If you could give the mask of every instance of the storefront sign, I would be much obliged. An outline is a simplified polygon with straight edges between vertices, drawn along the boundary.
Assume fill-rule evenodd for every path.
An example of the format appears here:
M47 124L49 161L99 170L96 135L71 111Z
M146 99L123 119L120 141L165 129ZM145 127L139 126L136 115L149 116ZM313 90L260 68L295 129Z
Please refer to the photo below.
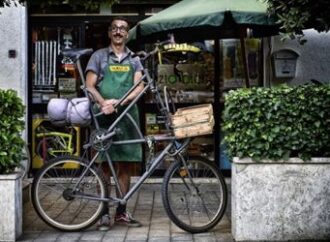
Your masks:
M164 86L165 85L175 89L182 90L206 90L210 84L208 80L205 77L205 65L197 63L193 64L166 64L158 65L158 77L157 81L160 86Z

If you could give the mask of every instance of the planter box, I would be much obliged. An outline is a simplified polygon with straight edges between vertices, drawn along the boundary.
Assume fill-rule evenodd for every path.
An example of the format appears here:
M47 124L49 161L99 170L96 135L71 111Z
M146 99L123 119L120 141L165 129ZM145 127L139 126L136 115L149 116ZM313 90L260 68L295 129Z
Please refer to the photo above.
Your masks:
M259 241L263 240L272 241L303 240L311 241L314 240L325 240L330 238L330 158L314 158L310 161L305 162L297 158L293 158L286 161L272 161L266 160L257 163L249 159L242 159L234 158L232 166L232 230L233 238L237 241Z
M9 175L0 175L0 212L1 216L0 223L0 241L15 241L22 233L22 182L20 176L17 174L11 174Z

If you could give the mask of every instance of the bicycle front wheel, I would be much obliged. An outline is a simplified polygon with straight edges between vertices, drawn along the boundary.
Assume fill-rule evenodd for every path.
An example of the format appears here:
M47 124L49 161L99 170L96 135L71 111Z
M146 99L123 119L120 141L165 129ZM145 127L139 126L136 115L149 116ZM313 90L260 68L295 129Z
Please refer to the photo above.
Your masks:
M176 161L170 165L165 174L162 189L162 196L165 209L172 222L182 229L192 233L199 233L208 231L218 223L224 214L227 203L227 188L223 177L216 167L205 159L201 157L190 157L187 161L187 165L185 167L181 161Z
M108 192L103 177L93 168L88 168L87 163L78 157L70 156L64 156L58 157L52 160L39 171L34 179L32 186L32 202L35 209L40 218L49 225L57 229L64 231L78 231L86 228L94 224L103 213L107 203L99 199L108 197Z

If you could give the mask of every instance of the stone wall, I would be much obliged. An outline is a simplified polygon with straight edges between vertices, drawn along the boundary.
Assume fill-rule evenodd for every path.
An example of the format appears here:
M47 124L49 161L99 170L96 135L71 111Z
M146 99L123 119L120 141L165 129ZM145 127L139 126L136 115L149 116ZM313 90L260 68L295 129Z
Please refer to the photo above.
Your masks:
M26 104L27 100L27 15L26 8L20 5L14 6L14 4L10 7L0 8L0 44L1 42L0 51L0 88L5 89L15 89ZM9 50L13 50L17 53L15 58L9 58Z
M329 53L330 33L319 33L316 31L311 29L304 31L305 37L307 41L304 45L300 45L297 40L288 40L282 41L280 36L271 37L270 41L266 40L264 47L265 70L264 74L265 74L264 78L266 86L279 84L280 83L287 83L290 85L302 84L308 82L313 79L326 83L330 83L330 57ZM274 79L271 63L267 59L269 55L281 49L291 49L298 53L299 55L297 62L296 73L296 77L289 79Z
M18 4L16 7L13 3L11 7L0 8L0 57L0 88L5 89L15 89L25 105L27 102L28 88L27 61L27 55L28 51L27 44L28 33L27 28L27 13L26 8ZM15 51L16 57L14 58L9 58L9 50ZM27 131L23 135L27 140ZM25 118L27 124L27 117L26 119Z
M330 178L329 174L330 166L330 159L315 159L309 162L304 162L299 159L293 159L276 163L269 161L265 163L256 163L248 159L239 160L235 158L232 168L232 232L233 236L236 241L260 241L264 240L275 241L300 240L310 241L319 239L320 240L330 239Z

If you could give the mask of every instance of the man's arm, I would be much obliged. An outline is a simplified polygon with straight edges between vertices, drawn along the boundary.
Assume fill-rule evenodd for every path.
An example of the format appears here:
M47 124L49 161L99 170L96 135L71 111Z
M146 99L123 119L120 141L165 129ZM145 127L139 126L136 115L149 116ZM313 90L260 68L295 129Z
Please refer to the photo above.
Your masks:
M140 93L141 93L144 87L144 85L142 81L130 94L122 103L122 105L126 105L127 104L131 101ZM142 72L141 71L137 71L136 73L135 71L134 78L134 82L135 84L139 82L140 81L142 76Z
M100 106L101 110L104 114L110 114L114 112L115 110L113 106L117 101L117 100L112 99L108 100L105 100L101 95L96 88L97 81L98 77L94 72L90 71L87 72L86 80L86 84L87 90L91 93L93 97Z

